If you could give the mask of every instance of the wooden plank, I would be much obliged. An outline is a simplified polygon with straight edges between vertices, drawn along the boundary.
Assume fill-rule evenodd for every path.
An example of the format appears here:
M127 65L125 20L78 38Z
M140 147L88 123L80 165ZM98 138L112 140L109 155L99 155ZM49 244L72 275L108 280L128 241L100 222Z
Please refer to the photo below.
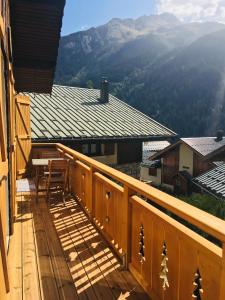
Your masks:
M2 218L2 211L0 211L0 244L1 258L1 262L3 269L4 277L6 292L9 292L9 280L8 273L7 256L6 252L5 237L3 225Z
M31 211L31 196L23 196L21 201L22 211L22 215L21 219L22 225L22 235L23 249L22 253L23 259L22 257L23 266L22 264L23 272L23 299L32 300L41 299L41 293L40 289L38 272L37 267L37 263L36 250L34 238L33 225L33 215Z
M121 265L117 258L112 251L99 234L98 232L90 222L87 226L88 232L92 232L91 233L93 237L92 239L87 239L86 242L102 273L108 283L109 287L112 291L117 300L121 293L124 294L129 291L130 293L129 299L138 299L143 300L148 298L146 294L143 290L131 276L128 276L129 272L125 271L120 271ZM71 207L77 206L75 200L71 202ZM84 222L87 218L82 212L81 217ZM71 215L75 222L75 214L71 214ZM126 277L130 278L127 282Z
M32 208L34 220L34 228L36 244L37 248L38 266L40 278L42 293L44 299L53 300L59 300L60 298L55 277L50 254L49 247L47 239L45 230L46 228L43 222L40 210L38 208L35 203L32 203Z
M15 98L16 104L15 108L16 130L15 135L17 139L17 142L18 146L16 150L16 166L17 170L16 174L19 176L21 175L25 175L29 166L29 162L31 149L31 137L30 114L30 104L29 97L21 95L17 95L16 100ZM23 171L26 170L25 172Z
M6 148L6 134L4 114L3 107L3 101L4 99L3 94L1 94L0 103L0 144L1 158L2 162L6 161L7 157ZM2 93L2 82L0 82L0 92ZM1 54L1 66L2 64L2 52Z
M110 289L110 286L106 278L106 274L113 270L110 263L108 263L103 251L95 253L93 245L98 244L99 240L97 237L98 235L97 231L93 234L89 228L90 222L81 209L75 202L67 203L68 213L70 214L72 222L75 224L76 229L79 234L84 249L80 256L83 261L89 261L88 267L86 266L84 267L91 283L94 289L97 299L109 299L115 296L116 288L114 285L115 290ZM83 231L77 223L76 218L77 213L79 213L82 222L88 223L86 226L88 230L87 234L83 234ZM117 297L119 294L117 292Z
M16 205L15 212L16 210L14 229L14 234L11 239L10 244L8 257L9 265L10 287L10 299L15 300L21 300L23 295L23 289L22 285L23 281L22 274L22 250L22 224L21 220L22 214L21 205L22 195L20 196L17 195L16 200Z
M83 249L77 247L74 243L76 235L79 236L73 223L72 228L68 222L67 211L65 207L55 206L49 210L53 215L55 227L61 242L61 244L66 255L67 255L68 263L70 270L73 275L74 282L78 295L79 299L83 300L90 299L96 299L95 292L94 294L93 288L84 269L82 261L78 253ZM69 220L70 222L70 217Z
M2 260L1 251L0 252L0 283L1 281L0 290L0 299L2 300L6 300L7 295L6 293L5 280L3 270Z
M54 270L57 284L60 296L60 299L78 299L76 291L71 274L70 273L63 251L61 247L59 239L56 232L55 228L51 219L51 215L49 214L47 205L45 202L41 201L39 205L43 221L46 227L46 233L48 241L50 256L51 254L52 263Z

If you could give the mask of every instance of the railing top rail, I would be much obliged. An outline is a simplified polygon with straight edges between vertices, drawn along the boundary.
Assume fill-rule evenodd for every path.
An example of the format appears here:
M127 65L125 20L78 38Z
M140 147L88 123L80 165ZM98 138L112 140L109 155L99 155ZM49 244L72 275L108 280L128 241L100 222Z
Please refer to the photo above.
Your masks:
M178 216L192 224L221 241L225 243L225 221L222 220L191 205L144 183L123 173L95 160L65 146L61 144L57 143L58 144L47 144L56 147L87 164L92 167L93 170L102 172L103 173L122 183L124 185L128 187L133 191L145 197ZM46 146L46 144L41 143L40 146Z

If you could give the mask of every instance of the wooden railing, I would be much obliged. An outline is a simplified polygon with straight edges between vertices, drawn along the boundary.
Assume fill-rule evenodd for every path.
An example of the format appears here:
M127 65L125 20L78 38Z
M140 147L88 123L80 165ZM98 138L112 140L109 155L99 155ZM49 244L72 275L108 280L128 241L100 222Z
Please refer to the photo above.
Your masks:
M164 299L168 300L183 299L190 299L225 300L225 222L180 200L160 191L105 165L60 144L33 144L33 152L35 156L45 147L54 147L64 157L71 159L70 178L71 189L93 221L124 262L131 272L145 289L152 299ZM181 219L210 235L220 243L221 247L211 242L184 225ZM175 215L175 219L169 216L166 212Z

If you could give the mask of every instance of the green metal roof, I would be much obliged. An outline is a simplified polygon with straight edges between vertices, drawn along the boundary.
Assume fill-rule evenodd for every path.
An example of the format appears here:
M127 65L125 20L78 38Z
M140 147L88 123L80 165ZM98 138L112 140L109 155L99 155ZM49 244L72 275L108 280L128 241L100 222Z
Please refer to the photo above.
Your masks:
M225 163L221 163L220 161L220 165L213 169L195 178L193 181L200 185L207 190L215 195L216 196L225 199Z
M103 139L140 138L144 139L151 138L163 138L177 135L176 134L154 120L111 95L108 103L101 103L97 100L100 96L100 91L95 89L88 89L62 86L54 85L52 91L52 95L44 94L28 94L31 98L31 116L32 140L46 140L75 139L79 140L88 139Z

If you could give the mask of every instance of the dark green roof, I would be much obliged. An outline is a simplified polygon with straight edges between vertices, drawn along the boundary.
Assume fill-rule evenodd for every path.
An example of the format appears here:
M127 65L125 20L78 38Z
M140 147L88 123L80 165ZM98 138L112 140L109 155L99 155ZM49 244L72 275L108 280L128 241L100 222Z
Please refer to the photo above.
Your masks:
M161 138L170 137L176 135L174 132L168 129L154 120L111 95L109 98L109 103L100 103L98 99L100 95L100 91L95 89L88 89L53 85L52 95L42 94L28 94L31 98L31 114L32 140L75 139L79 140L88 139L110 139L133 138L140 138L144 139L151 138Z

